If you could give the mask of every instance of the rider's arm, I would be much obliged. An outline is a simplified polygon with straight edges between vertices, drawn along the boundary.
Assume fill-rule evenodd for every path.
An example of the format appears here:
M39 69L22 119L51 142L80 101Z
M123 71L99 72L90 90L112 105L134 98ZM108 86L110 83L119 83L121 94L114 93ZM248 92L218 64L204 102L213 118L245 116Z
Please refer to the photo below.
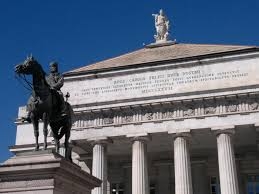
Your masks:
M61 90L60 89L63 85L64 84L64 80L63 76L60 76L56 83L52 85L53 88L57 90Z

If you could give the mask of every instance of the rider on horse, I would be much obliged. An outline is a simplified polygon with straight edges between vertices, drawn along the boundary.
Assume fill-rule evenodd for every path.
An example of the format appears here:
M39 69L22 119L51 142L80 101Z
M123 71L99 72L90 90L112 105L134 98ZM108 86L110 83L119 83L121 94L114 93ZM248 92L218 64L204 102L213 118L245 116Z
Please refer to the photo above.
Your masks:
M62 75L58 71L58 63L56 62L51 62L50 65L50 73L46 78L47 83L48 83L51 89L52 90L56 91L59 95L58 100L59 101L58 103L60 107L60 109L61 117L66 116L66 107L64 99L63 94L60 90L64 83L64 79Z
M58 113L63 117L67 116L66 113L66 108L65 101L63 95L63 94L60 90L64 83L64 79L62 75L58 71L58 63L56 62L51 62L50 65L50 73L49 75L45 77L47 83L50 87L50 88L53 92L53 93L57 98L57 103L59 108ZM33 103L35 105L37 102L37 96L36 96L33 94L29 99L27 105L27 107L31 107ZM25 116L23 119L25 121L31 122L31 120L30 116L31 112L30 108L26 108L28 109L28 113L26 118Z

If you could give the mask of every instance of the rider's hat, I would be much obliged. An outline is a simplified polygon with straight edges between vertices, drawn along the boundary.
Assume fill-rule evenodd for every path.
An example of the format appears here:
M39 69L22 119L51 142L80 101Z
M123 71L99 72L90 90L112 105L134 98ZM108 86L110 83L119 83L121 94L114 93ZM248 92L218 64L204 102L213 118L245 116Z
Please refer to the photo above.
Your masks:
M52 62L48 65L51 67L58 67L58 63L54 61L55 62Z

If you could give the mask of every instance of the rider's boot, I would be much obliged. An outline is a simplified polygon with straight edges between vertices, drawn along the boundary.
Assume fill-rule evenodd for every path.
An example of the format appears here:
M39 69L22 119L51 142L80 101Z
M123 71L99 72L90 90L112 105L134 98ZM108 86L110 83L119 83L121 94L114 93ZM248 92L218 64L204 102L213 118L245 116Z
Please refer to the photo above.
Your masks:
M66 105L64 99L62 99L61 102L61 109L60 107L61 112L59 113L61 113L61 117L66 117L67 115L66 109Z
M65 107L62 111L61 109L61 117L66 117L67 115Z

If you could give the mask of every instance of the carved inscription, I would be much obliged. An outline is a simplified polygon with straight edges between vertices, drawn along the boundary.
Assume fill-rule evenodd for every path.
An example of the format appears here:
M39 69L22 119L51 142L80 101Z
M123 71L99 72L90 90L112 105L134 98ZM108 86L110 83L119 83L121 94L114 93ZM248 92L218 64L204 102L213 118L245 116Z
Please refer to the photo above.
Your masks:
M105 95L113 94L121 92L129 92L136 91L142 94L170 91L174 91L176 87L182 87L180 86L192 83L206 82L211 81L233 79L237 79L241 77L247 77L249 72L241 72L240 70L224 71L216 73L204 73L200 70L195 71L186 71L178 73L177 72L154 75L145 76L141 76L130 78L115 79L111 82L108 82L106 86L98 87L92 86L84 88L77 92L74 96L85 96L85 97L93 95L100 95L107 94Z
M236 62L228 62L216 64L202 65L198 65L184 68L182 67L172 69L151 71L145 71L145 72L123 75L114 75L111 77L102 77L94 79L80 79L66 82L63 88L63 92L69 91L71 95L69 102L73 105L77 105L87 103L87 104L103 102L108 102L127 99L133 99L147 97L172 95L176 94L221 89L254 85L259 83L258 59L252 59ZM181 113L176 114L197 114L190 111L189 112ZM229 109L232 110L233 106ZM209 112L214 112L210 110Z

